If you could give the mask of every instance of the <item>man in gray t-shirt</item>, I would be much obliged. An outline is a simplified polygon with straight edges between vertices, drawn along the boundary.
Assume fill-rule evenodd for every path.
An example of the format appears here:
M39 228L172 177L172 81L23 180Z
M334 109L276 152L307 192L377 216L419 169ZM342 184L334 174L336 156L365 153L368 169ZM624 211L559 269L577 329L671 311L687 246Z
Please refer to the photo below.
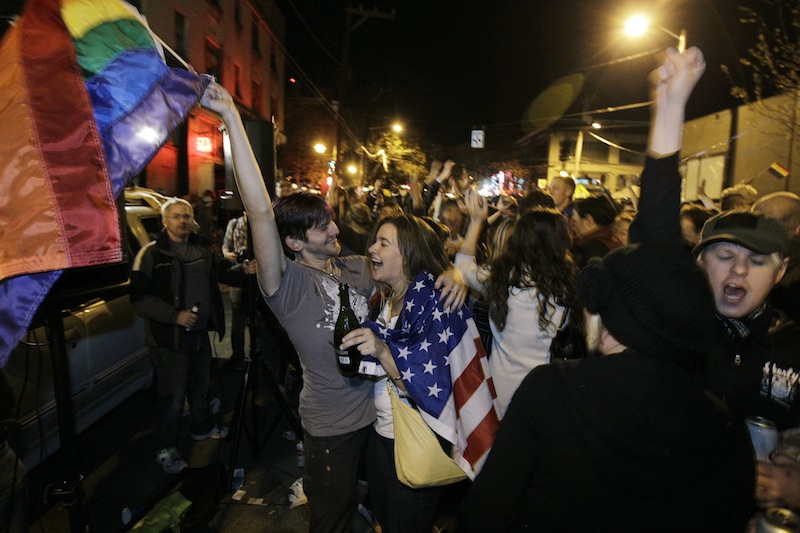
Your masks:
M259 282L267 302L297 350L303 372L304 384L300 396L299 410L303 427L306 456L303 484L311 508L311 531L346 531L357 505L357 477L359 460L371 425L376 417L372 393L373 383L360 378L346 378L339 373L334 356L333 331L340 307L338 288L340 280L349 284L352 307L361 321L367 317L367 300L374 287L365 257L337 257L341 248L337 238L339 231L332 219L332 210L321 196L301 192L279 198L275 204L275 223L281 239L265 259L260 256L254 221L253 228L256 255L259 265ZM289 261L283 252L295 258Z
M305 434L305 462L303 487L309 502L311 515L310 532L349 531L353 513L357 508L357 486L358 464L370 427L376 417L372 394L372 383L358 378L344 378L338 371L334 358L333 329L339 310L338 281L348 282L350 289L350 302L360 320L366 318L367 300L373 287L366 257L340 258L339 229L334 222L332 209L321 196L303 192L283 196L276 201L274 209L236 107L227 90L212 82L201 99L201 105L221 115L230 137L237 184L248 215L258 269L257 276L264 297L297 349L304 374L304 386L300 396L300 413ZM462 304L466 293L460 285L457 290L445 289L442 294L448 294L446 305L456 307Z

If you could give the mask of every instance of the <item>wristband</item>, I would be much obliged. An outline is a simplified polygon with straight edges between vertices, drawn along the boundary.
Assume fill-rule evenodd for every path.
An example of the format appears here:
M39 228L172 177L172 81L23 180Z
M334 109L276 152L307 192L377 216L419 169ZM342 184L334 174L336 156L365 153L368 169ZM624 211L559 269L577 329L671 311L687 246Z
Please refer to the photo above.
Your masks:
M399 376L395 377L391 377L390 379L393 381L398 381L396 382L402 381L402 376Z

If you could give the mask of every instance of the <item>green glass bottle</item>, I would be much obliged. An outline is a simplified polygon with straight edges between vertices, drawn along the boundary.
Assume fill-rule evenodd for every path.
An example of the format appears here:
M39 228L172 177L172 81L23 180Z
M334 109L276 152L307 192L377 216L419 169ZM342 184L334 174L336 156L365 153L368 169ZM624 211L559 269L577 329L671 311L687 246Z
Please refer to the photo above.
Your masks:
M339 371L344 376L349 377L353 377L357 375L361 360L361 355L356 346L343 350L339 348L342 342L342 338L351 331L360 327L358 320L350 305L349 296L349 286L345 283L339 283L340 311L334 330L334 344L336 360Z

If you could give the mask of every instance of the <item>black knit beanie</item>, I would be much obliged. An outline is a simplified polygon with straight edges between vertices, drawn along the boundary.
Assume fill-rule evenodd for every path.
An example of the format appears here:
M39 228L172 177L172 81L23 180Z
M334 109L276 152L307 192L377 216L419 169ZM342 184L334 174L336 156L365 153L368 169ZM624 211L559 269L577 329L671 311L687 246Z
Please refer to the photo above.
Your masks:
M713 326L714 304L706 279L696 266L690 252L680 245L673 246L638 244L613 250L602 259L588 264L578 276L578 289L580 298L588 311L600 315L603 324L613 337L629 348L641 353L672 361L690 370L695 370L699 358L703 358L707 351L707 341Z

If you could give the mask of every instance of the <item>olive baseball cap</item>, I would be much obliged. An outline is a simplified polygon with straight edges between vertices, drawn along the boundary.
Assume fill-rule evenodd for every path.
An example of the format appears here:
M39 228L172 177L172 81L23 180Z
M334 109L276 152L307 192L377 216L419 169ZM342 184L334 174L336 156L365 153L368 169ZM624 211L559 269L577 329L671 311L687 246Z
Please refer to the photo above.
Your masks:
M720 213L709 219L703 226L700 243L692 250L696 257L706 246L718 242L730 242L744 247L759 254L770 254L776 252L786 255L789 243L788 235L778 222L765 216L761 213L744 210L733 210Z

